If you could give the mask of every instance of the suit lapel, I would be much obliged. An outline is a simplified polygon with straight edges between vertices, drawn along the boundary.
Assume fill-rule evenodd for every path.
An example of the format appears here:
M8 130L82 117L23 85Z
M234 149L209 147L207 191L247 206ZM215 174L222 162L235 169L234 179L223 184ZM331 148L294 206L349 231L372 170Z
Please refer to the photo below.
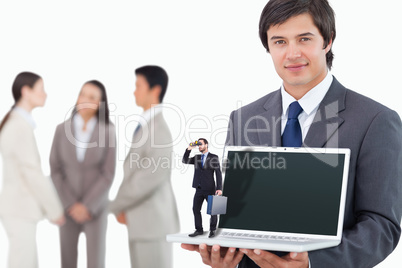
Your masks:
M96 148L103 147L106 145L101 143L105 143L106 139L106 135L105 131L100 131L100 124L98 120L94 128L84 156L84 159L82 163L78 161L76 149L77 145L76 140L77 142L77 138L75 134L75 129L72 118L70 118L65 122L65 126L66 130L71 130L71 134L73 138L73 139L68 141L71 145L72 146L68 146L69 153L77 164L82 164L86 163L89 159L92 159L93 154L97 152Z
M312 147L324 147L328 140L333 136L345 120L339 116L339 112L343 111L345 107L346 88L341 85L334 76L334 79L326 95L320 105L318 109L312 124L310 128L304 141L303 146ZM327 135L323 135L324 132Z
M142 146L143 148L146 144L151 142L152 134L149 132L153 130L156 134L156 129L158 129L157 125L161 124L160 120L164 120L163 117L162 113L159 113L152 118L147 122L144 120L140 122L141 126L138 130L134 130L134 131L130 148L127 154L125 159L124 164L129 162L131 153L134 153L134 151L139 151Z
M76 164L79 164L77 157L76 146L77 148L77 139L75 133L75 128L73 122L72 117L65 122L65 127L66 135L68 140L67 141L69 146L67 146L68 154L72 156L71 157L72 161L75 161ZM73 139L71 139L67 137L71 137ZM66 132L69 131L70 133Z
M90 156L94 153L97 153L98 150L95 148L100 148L105 147L105 144L99 144L102 142L104 143L105 141L105 131L100 131L100 124L98 120L93 130L88 146L85 153L83 162L81 163L85 163L89 160L87 159L92 159L92 156ZM100 137L101 134L104 137ZM98 146L93 146L96 144Z
M134 131L131 144L130 143L130 148L126 156L124 163L129 162L131 153L135 152L133 151L139 149L137 144L140 142L143 143L143 141L140 141L144 138L143 136L144 134L148 135L147 131L148 129L148 124L142 124L140 128L139 129ZM146 137L146 139L149 139L151 137Z
M256 121L258 137L260 145L271 146L281 146L281 124L282 104L282 100L280 90L278 90L272 94L272 95L266 102L263 107L266 111L256 117Z

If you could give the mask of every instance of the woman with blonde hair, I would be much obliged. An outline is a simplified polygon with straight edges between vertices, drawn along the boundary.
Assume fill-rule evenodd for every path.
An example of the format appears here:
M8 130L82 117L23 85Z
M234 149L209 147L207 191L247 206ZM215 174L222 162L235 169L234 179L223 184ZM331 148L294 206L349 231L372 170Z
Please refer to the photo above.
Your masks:
M0 195L0 218L9 240L8 267L13 268L29 267L34 268L38 266L36 239L36 226L38 221L45 218L58 225L62 225L65 221L61 204L51 180L43 174L38 150L33 130L35 125L31 112L34 108L44 106L47 96L45 92L42 78L34 73L22 72L15 79L12 87L12 91L15 103L0 124L0 150L3 161L3 186Z

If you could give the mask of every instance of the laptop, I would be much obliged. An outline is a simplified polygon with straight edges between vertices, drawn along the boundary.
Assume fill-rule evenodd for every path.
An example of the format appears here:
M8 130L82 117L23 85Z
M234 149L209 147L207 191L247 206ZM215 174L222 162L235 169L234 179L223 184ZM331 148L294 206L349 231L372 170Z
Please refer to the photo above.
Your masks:
M345 203L349 168L350 150L335 148L303 148L232 146L227 146L224 151L224 156L222 160L223 190L223 195L227 197L227 214L219 216L219 222L215 237L208 239L208 233L195 237L189 237L187 232L167 235L167 241L194 244L218 245L228 247L271 250L275 251L300 252L315 250L339 245L341 241L343 226Z

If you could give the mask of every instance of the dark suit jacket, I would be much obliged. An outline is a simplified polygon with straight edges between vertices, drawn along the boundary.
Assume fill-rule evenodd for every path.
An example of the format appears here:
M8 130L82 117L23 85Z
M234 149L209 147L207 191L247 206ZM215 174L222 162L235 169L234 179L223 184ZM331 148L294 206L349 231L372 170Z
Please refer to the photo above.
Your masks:
M193 157L189 158L191 150L186 149L185 153L183 157L182 162L186 164L193 164L195 167L192 187L207 191L222 190L222 176L220 168L219 160L218 156L209 152L202 168L201 161L201 155L199 154ZM216 186L214 179L214 172L216 176Z
M401 234L402 192L402 130L401 121L397 113L378 103L364 96L345 88L334 78L332 85L320 105L314 120L304 141L304 147L351 148L351 154L349 175L342 242L339 246L331 248L309 252L309 256L312 267L373 267L387 257L397 245ZM275 91L256 101L232 113L230 119L227 140L227 145L254 145L281 146L281 117L282 109L280 91ZM242 267L254 267L250 264Z

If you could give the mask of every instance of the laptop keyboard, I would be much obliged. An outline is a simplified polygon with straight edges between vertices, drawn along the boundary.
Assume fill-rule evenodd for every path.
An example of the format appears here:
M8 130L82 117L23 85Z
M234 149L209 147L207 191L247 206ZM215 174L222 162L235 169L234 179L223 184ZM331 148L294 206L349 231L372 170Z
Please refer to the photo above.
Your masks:
M245 238L252 239L271 240L285 241L300 242L306 242L310 240L311 239L300 237L292 237L286 236L272 235L268 235L252 234L248 233L228 232L222 232L221 231L220 236L230 238Z

